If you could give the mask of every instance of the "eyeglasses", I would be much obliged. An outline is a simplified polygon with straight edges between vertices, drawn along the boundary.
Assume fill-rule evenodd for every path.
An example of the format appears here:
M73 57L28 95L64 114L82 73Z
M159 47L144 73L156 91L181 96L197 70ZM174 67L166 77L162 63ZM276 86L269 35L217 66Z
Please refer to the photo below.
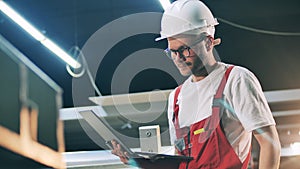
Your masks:
M187 46L183 46L176 50L170 49L168 48L164 50L164 51L168 57L172 59L172 61L173 59L174 61L179 53L179 58L185 61L187 58L191 57L190 55L190 51L191 47L192 47L199 43L203 40L205 39L202 37L191 45Z

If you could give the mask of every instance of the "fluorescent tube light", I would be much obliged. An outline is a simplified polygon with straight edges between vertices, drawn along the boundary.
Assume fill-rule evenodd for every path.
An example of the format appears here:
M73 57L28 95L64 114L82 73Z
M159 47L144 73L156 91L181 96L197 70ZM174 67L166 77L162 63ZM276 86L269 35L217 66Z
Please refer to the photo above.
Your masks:
M63 60L69 65L74 68L79 68L81 67L80 63L79 63L63 50L53 42L49 39L43 39L45 40L41 41L40 42L55 54L58 56Z
M169 0L159 0L164 10L171 4Z
M291 144L291 148L296 151L300 153L300 142L295 142Z
M41 33L34 27L22 17L6 4L5 2L1 1L0 2L0 10L4 13L9 17L21 27L33 37L37 40L40 41L46 38L45 37L42 33Z
M27 32L33 37L37 40L39 41L46 47L63 60L69 65L74 68L80 68L81 66L81 64L75 60L75 59L65 52L58 46L53 42L50 40L39 31L20 15L4 2L5 1L0 0L0 10L10 18Z

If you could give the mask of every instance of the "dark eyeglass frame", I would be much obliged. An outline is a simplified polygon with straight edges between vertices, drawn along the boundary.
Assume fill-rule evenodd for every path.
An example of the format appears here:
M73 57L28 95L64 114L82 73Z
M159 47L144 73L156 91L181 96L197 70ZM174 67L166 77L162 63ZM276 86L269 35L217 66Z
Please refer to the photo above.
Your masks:
M164 51L169 58L173 60L175 60L177 56L179 53L179 58L185 61L186 59L190 57L190 51L191 47L192 47L196 45L205 39L206 36L203 37L197 40L192 44L188 46L181 46L180 48L176 50L170 49L168 48L164 50ZM176 57L172 57L172 56L176 56Z

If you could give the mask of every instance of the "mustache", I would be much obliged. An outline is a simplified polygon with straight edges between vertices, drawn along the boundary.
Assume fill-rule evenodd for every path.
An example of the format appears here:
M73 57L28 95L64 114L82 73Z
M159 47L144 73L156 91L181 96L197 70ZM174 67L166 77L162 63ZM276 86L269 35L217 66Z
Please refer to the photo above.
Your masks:
M192 63L190 62L186 62L184 63L188 66L192 65Z

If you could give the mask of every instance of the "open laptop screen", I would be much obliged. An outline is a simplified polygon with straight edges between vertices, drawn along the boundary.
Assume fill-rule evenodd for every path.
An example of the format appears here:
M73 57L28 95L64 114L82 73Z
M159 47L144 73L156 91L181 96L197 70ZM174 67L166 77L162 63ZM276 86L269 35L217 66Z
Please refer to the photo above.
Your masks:
M124 151L128 152L129 157L132 158L140 159L141 160L137 160L142 164L142 163L146 165L152 164L155 160L158 164L168 163L172 161L174 162L176 161L175 165L177 166L181 161L189 161L193 159L192 157L183 156L179 155L171 155L146 152L134 152L127 146L125 142L119 139L116 134L109 125L104 119L103 117L99 117L96 113L91 110L87 110L85 111L80 111L79 113L83 118L100 136L109 144L111 140L114 140L118 142L123 149ZM151 159L149 160L152 162L147 161L147 162L141 159ZM108 145L111 149L112 149L112 147Z

